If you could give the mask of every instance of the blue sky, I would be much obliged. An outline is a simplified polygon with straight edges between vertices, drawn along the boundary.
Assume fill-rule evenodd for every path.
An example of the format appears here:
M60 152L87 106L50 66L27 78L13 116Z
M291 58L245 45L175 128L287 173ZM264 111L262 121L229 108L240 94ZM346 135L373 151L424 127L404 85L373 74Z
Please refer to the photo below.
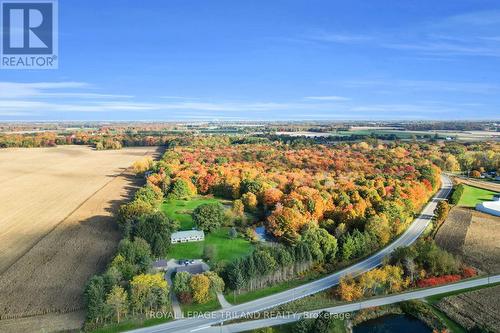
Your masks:
M277 0L219 1L167 0L129 1L59 0L59 69L35 71L0 70L0 120L341 120L500 119L500 2L496 0L399 0L387 1Z

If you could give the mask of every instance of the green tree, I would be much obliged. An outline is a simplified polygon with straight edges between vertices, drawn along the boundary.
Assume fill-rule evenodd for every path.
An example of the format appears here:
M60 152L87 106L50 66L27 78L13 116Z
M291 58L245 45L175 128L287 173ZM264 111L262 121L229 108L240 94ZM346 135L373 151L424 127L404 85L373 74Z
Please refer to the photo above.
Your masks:
M131 202L120 206L118 213L118 223L121 229L127 237L131 234L134 224L140 216L154 212L155 208L151 204L141 200L135 200Z
M236 260L228 267L227 272L228 284L229 288L233 290L234 291L238 291L238 292L243 288L245 287L245 285L244 264L242 260Z
M375 236L378 240L379 245L383 246L387 244L391 238L391 228L388 220L385 215L381 214L382 215L376 215L369 218L365 226L365 230Z
M231 239L235 239L238 235L238 233L235 227L231 227L228 233L228 234Z
M436 216L436 221L437 219L438 223L442 223L447 217L449 210L449 205L446 201L442 200L443 201L439 201L436 208L434 212Z
M142 238L136 237L133 242L127 239L120 241L118 248L117 254L122 256L126 262L131 264L136 267L136 272L143 273L147 272L150 269L152 262L150 245Z
M118 286L114 286L107 296L106 301L106 305L110 310L112 312L115 319L119 324L121 319L121 318L127 314L128 305L127 294L123 288Z
M256 195L257 195L261 192L263 188L263 184L261 181L249 179L245 179L240 183L240 188L241 194L252 193Z
M87 321L96 323L96 324L102 321L105 308L105 300L106 294L105 283L103 277L96 275L90 279L85 289L84 296L87 312Z
M160 272L156 274L141 274L134 277L130 284L130 301L133 310L142 313L149 311L163 309L168 302L168 295L169 288L167 283Z
M134 197L134 201L143 201L148 203L152 206L154 207L158 207L163 201L163 193L160 188L157 187L153 185L147 185L143 187L142 187L136 192Z
M168 198L171 199L179 199L188 198L196 194L194 186L191 183L190 185L188 180L182 178L178 178L173 182L171 186L170 193L168 194Z
M292 331L292 333L311 333L311 330L312 322L305 319L301 319L293 326Z
M219 228L222 224L224 220L224 210L221 204L217 203L208 203L199 206L195 209L192 215L194 221L198 228L207 232L211 232Z
M464 190L464 185L462 184L458 184L454 189L452 194L450 198L450 203L456 205L460 200L463 194Z
M216 249L214 245L212 244L205 244L203 250L203 259L208 262L210 262L214 260L216 256Z
M173 287L174 291L176 294L185 293L191 293L190 281L191 279L191 274L187 272L178 272L180 273L176 273L175 278L173 282Z
M303 232L302 237L302 241L307 244L312 254L314 259L321 262L325 261L332 262L335 258L337 251L337 239L333 236L329 234L327 230L317 227L313 226L308 228Z
M416 258L415 257L415 262L426 269L429 274L434 275L456 274L459 270L459 263L453 255L444 250L440 248L433 242L426 242L422 241L417 243L416 250L418 254Z
M179 227L178 223L174 222L166 217L164 213L160 211L158 211L151 214L145 215L139 218L136 230L135 235L144 239L150 244L152 254L156 257L165 257L170 244L170 239L171 233Z
M103 275L104 282L105 284L106 290L111 290L112 286L120 284L123 278L121 271L116 267L111 265L106 271Z
M245 210L246 210L249 212L255 212L257 209L258 202L257 197L256 195L250 192L249 192L242 195L241 199L244 205Z
M352 258L355 254L355 245L356 247L353 237L349 234L347 234L344 239L343 243L342 244L342 249L341 254L342 260L346 261Z
M322 311L314 321L313 325L312 326L312 332L319 333L329 333L330 329L332 325L332 321L331 318L330 313L326 312L327 311Z
M221 292L225 289L225 285L224 281L217 273L210 271L204 273L205 276L209 278L211 291L216 292Z
M131 262L127 261L127 259L121 254L117 254L112 261L110 265L110 267L119 272L120 276L124 279L122 280L129 281L136 274L138 270L138 266L135 264Z

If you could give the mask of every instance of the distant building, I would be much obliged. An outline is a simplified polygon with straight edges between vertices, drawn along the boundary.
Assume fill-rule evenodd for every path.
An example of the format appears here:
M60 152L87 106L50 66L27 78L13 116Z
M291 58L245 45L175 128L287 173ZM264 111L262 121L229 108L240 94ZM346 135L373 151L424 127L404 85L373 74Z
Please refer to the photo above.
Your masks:
M487 201L477 204L475 208L479 211L493 215L498 216L500 216L500 196L496 195L495 197L494 195L493 201Z
M182 231L176 232L171 235L171 244L190 242L203 241L204 239L204 233L203 231L195 230L191 230L187 231Z
M183 272L187 272L193 275L194 274L199 274L203 273L208 270L206 265L205 265L201 263L196 263L198 264L191 264L183 266L180 266L176 268L176 273Z

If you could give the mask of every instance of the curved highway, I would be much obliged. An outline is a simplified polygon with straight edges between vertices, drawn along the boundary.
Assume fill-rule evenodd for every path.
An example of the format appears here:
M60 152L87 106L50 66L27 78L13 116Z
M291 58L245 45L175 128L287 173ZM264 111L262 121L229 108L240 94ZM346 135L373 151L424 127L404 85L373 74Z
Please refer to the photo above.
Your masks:
M295 288L265 297L249 302L237 305L210 313L202 317L190 318L182 319L150 327L129 331L136 333L148 333L171 332L181 333L188 332L202 332L208 329L212 325L225 321L231 318L237 318L250 313L258 312L314 294L329 288L338 284L342 277L347 275L356 276L373 269L381 265L384 258L397 248L410 245L421 235L431 221L438 202L447 198L452 188L452 182L448 176L442 174L441 179L441 188L425 207L419 215L402 235L389 245L373 255L357 263L331 275Z

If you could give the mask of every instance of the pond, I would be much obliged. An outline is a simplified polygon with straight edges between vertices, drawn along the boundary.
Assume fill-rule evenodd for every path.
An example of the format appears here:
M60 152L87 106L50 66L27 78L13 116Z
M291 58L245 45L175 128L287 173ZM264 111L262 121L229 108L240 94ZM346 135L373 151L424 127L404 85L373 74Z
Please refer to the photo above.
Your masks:
M353 333L397 333L401 332L410 333L431 333L432 331L426 324L419 320L407 315L398 315L388 315L378 318L366 321L353 328Z

